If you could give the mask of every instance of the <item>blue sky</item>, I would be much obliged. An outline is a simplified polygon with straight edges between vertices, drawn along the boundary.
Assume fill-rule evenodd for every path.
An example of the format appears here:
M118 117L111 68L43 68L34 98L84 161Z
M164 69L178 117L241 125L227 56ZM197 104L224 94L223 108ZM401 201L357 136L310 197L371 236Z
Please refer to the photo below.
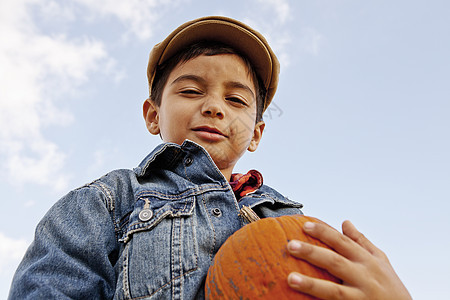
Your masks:
M182 22L205 15L225 15L247 22L267 37L281 61L280 84L272 106L265 115L267 125L259 150L244 156L234 171L245 172L253 167L263 172L265 182L291 198L304 204L304 214L315 216L338 228L343 220L348 219L385 252L415 299L445 299L450 293L448 278L450 242L447 236L450 232L450 157L450 4L446 1L437 1L275 0L208 1L116 0L1 0L0 5L0 222L0 298L6 297L12 275L33 236L35 226L49 208L68 191L118 168L132 168L161 141L146 131L141 111L142 103L147 96L146 64L151 48Z

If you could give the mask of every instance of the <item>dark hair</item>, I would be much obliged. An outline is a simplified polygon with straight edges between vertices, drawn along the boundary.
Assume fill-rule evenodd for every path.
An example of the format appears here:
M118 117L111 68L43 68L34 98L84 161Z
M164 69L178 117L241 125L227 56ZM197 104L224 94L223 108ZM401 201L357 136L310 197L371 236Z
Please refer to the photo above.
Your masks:
M179 52L157 67L155 77L151 89L150 99L158 106L160 106L164 87L172 70L180 63L186 62L201 55L211 56L223 54L235 54L242 58L246 65L256 90L256 105L257 109L256 116L256 122L262 121L263 117L264 102L266 95L266 89L262 81L256 72L253 66L247 58L239 53L234 49L225 44L209 41L204 41L192 44L183 50Z

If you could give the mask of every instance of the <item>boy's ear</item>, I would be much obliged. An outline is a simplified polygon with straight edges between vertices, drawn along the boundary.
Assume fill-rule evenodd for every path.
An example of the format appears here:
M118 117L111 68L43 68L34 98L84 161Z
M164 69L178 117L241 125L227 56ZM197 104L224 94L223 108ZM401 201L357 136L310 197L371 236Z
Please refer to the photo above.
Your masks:
M252 152L256 151L257 148L262 137L263 132L265 127L265 122L263 121L259 121L261 122L256 123L254 130L252 139L248 148L248 151Z
M149 132L154 135L158 135L160 133L159 122L159 109L156 105L152 100L148 98L144 101L143 108L143 116L145 120L146 124L146 126Z

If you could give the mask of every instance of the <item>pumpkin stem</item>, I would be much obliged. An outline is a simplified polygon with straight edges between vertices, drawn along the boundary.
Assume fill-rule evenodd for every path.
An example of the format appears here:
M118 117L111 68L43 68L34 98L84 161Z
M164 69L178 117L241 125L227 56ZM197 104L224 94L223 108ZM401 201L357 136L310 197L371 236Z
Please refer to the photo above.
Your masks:
M260 218L251 208L247 206L243 206L240 211L239 214L239 216L243 217L248 223L251 223L260 220Z

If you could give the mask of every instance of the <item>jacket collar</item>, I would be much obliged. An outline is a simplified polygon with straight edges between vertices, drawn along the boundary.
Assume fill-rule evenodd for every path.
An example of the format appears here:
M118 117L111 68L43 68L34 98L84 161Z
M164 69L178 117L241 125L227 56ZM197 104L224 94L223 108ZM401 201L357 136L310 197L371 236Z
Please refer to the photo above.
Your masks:
M303 204L289 199L270 187L265 185L264 185L253 193L250 194L241 198L239 202L240 207L244 206L248 206L252 208L261 204L265 203L269 203L273 205L279 205L287 207L303 208Z
M217 167L208 153L202 146L189 140L185 140L182 145L180 145L173 143L164 143L159 145L133 170L138 177L144 177L151 174L151 170L160 169L170 170L186 178L191 179L194 183L199 184L212 181L217 183L219 182L222 184L228 182ZM188 168L191 164L195 164L194 168Z

